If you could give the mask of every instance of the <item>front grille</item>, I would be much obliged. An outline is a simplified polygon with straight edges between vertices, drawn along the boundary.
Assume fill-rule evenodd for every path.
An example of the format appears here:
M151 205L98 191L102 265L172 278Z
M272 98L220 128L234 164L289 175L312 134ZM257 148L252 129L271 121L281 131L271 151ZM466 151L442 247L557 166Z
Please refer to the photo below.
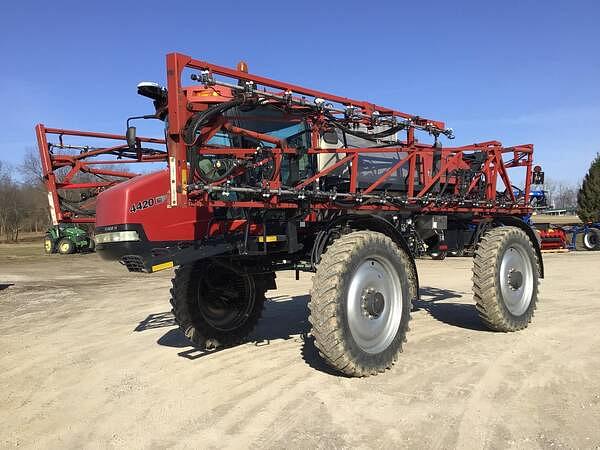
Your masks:
M133 272L144 272L145 268L143 260L140 256L136 255L124 255L120 261L120 262L127 267L128 271Z

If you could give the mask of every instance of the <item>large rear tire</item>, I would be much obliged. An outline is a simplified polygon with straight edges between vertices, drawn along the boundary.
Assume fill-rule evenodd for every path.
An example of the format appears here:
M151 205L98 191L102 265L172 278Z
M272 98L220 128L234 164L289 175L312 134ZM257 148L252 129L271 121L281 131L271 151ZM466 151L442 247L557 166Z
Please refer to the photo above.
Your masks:
M51 254L56 253L57 249L56 247L56 243L48 234L44 239L44 249L46 254Z
M477 309L482 320L490 329L505 332L520 330L526 328L532 319L537 302L538 290L539 266L534 248L529 238L524 231L516 227L504 226L487 231L480 241L474 257L473 280L473 291Z
M238 273L227 267L208 261L203 261L176 269L175 276L172 280L171 301L176 322L187 338L197 347L203 350L213 350L219 347L235 345L243 341L256 325L262 313L267 285L262 278L257 278L251 275Z
M595 229L591 228L586 232L582 234L583 247L587 250L594 251L600 250L600 230Z
M347 375L360 377L376 374L390 368L398 358L406 338L411 309L412 273L410 256L384 234L368 231L356 231L343 236L334 241L323 255L314 277L309 306L310 312L309 318L316 346L327 363L337 370Z

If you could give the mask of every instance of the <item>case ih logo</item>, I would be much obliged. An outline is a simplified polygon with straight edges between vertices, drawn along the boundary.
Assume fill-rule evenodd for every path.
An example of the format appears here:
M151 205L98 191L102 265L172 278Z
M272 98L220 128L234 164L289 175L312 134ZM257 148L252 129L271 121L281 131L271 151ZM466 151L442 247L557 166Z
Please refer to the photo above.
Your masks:
M129 209L129 212L134 213L141 210L145 209L164 203L166 200L166 195L163 195L143 200L136 203L132 203Z

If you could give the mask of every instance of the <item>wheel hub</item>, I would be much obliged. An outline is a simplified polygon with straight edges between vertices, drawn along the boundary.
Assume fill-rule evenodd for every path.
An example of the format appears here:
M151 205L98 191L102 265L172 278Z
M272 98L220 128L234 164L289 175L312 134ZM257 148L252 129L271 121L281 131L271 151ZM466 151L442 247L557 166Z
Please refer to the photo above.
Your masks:
M203 277L198 284L195 301L197 309L205 321L209 323L212 327L221 331L229 331L238 327L246 321L254 305L254 285L251 278L247 276L243 276L220 267L213 272L209 269L217 269L213 265L206 271L213 274L209 277Z
M512 267L509 271L508 278L507 276L507 281L509 285L512 290L517 290L522 286L523 282L523 276L522 272L513 268Z
M517 316L523 315L531 303L533 292L534 267L530 259L524 246L520 244L515 243L506 249L502 257L499 278L502 297L504 303L510 313Z
M385 298L382 293L377 291L373 288L368 288L363 290L363 293L361 297L361 304L363 311L363 315L371 319L375 319L379 317L384 310L385 306Z
M354 271L347 295L347 318L350 331L355 342L363 351L373 354L379 353L388 347L393 340L398 330L402 317L403 298L401 281L396 269L389 259L381 255L370 255L361 262Z

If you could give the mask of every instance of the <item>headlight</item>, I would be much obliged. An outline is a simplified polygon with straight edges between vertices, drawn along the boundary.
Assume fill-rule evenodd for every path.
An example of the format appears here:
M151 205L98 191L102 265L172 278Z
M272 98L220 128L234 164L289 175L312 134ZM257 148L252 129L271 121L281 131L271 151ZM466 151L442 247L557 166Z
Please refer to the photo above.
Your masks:
M100 244L112 242L138 241L140 241L139 236L137 231L116 231L118 232L113 232L97 234L94 239L96 244Z

